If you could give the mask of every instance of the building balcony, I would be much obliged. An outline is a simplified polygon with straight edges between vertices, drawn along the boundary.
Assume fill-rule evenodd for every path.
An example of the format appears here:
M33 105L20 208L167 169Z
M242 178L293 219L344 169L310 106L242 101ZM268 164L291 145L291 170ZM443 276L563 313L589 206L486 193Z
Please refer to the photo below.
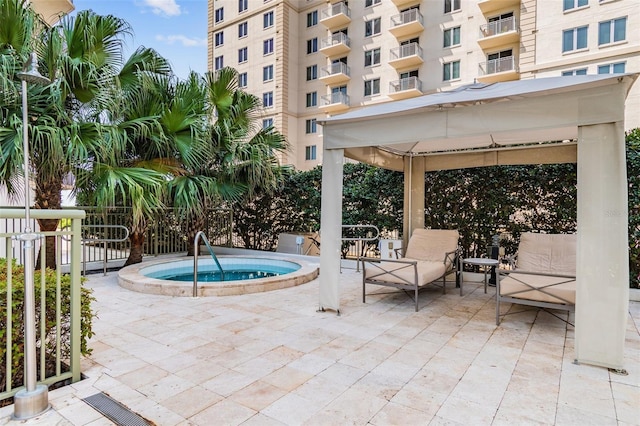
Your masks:
M418 78L414 76L390 82L389 88L389 92L388 96L395 100L404 99L423 95L421 86L422 82Z
M60 19L62 14L67 14L73 11L75 7L72 0L31 0L31 5L34 11L41 16L44 21L50 26L55 25Z
M410 43L391 49L389 64L397 69L401 69L422 64L423 63L422 50L418 43Z
M478 2L478 6L482 12L485 16L498 10L505 9L511 7L515 7L520 5L520 0L483 0Z
M494 49L500 46L511 44L519 42L520 34L516 19L513 17L502 19L491 22L480 27L480 36L478 42L479 46L484 50Z
M351 22L350 14L350 10L347 5L343 2L339 2L334 4L329 5L321 14L320 23L329 29L343 27L347 25Z
M350 80L350 68L344 63L340 62L336 62L327 67L322 68L322 73L319 79L324 83L330 85L346 82Z
M421 33L424 29L423 18L418 9L411 9L391 17L391 23L389 32L397 38L402 38L407 37Z
M396 7L401 8L405 6L413 5L416 4L416 0L392 0L392 2Z
M349 96L346 94L341 92L337 92L329 95L321 96L321 103L319 107L323 112L328 113L336 113L343 112L349 109Z
M342 33L336 33L329 37L321 40L320 52L329 57L331 57L348 53L351 49L350 48L350 39L346 34Z
M491 83L515 80L519 79L519 71L516 65L515 58L513 55L508 57L487 61L479 64L479 76L477 77L477 81L483 83Z

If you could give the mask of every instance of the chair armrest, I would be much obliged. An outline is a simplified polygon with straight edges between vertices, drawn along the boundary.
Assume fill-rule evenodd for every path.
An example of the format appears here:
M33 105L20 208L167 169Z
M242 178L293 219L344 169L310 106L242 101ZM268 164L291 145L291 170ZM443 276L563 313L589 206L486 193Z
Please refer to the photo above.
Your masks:
M507 276L511 273L521 274L526 275L530 275L545 276L563 278L576 278L576 276L569 274L549 273L539 272L520 270L499 270L499 275L503 275Z
M358 258L363 262L363 265L365 262L374 263L387 262L391 263L412 264L417 264L417 260L401 259L384 259L376 258L364 257L360 257L362 258Z

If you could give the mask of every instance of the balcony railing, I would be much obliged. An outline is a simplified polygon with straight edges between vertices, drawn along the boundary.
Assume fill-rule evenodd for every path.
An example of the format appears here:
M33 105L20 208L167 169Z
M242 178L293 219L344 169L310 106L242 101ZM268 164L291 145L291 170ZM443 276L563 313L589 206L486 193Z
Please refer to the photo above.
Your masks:
M479 64L480 74L483 75L487 75L499 73L504 72L515 71L515 58L516 57L512 56L491 60Z
M325 76L335 75L339 74L343 74L350 77L350 69L348 65L342 62L336 62L327 67L322 68L323 74Z
M349 102L349 97L346 93L340 92L335 92L321 97L324 106L328 105L337 104L342 104L348 106L350 101Z
M351 21L350 14L350 10L347 5L343 2L339 2L328 6L328 8L322 11L321 16L320 22L324 25L330 28L340 25L345 25Z
M342 44L347 45L345 46L350 47L350 40L348 36L341 32L332 35L328 38L322 39L321 44L321 49L326 49L326 48Z
M405 58L412 56L422 56L422 50L418 43L411 43L399 46L391 49L390 53L392 61Z
M422 91L421 86L421 81L417 77L413 76L390 82L390 93L395 93L409 90L413 90Z
M480 27L481 33L481 37L489 37L517 30L517 22L514 16L509 18L501 19L494 21L488 23Z
M420 14L418 9L411 9L391 17L391 28L411 23L416 22L423 25L423 16Z

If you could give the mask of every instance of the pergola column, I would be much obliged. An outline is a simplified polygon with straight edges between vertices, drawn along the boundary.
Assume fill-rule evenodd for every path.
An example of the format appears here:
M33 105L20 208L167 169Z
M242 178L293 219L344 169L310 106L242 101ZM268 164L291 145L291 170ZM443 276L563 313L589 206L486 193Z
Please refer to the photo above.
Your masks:
M417 157L406 156L404 159L404 201L403 224L403 247L407 247L408 241L413 230L417 228L424 228L425 181L425 158L421 156Z
M343 174L344 149L324 149L323 153L322 168L321 215L321 245L319 291L319 309L332 309L339 312L339 304L340 298L339 289L341 245Z
M627 182L625 152L625 138L622 122L580 126L578 134L578 175L577 234L578 238L575 349L577 361L621 370L623 364L625 332L628 317L629 291Z

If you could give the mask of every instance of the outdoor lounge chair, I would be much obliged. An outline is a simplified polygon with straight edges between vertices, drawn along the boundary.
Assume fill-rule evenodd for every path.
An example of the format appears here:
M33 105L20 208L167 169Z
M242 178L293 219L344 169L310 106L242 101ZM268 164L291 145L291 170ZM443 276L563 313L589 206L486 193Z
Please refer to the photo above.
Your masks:
M500 317L506 315L501 313L500 306L501 302L505 302L525 305L548 309L557 309L571 312L575 311L576 275L576 234L553 234L523 233L520 240L514 269L510 271L504 270L499 270L496 291L496 325L500 325ZM564 320L551 312L547 311L560 319Z
M443 294L446 290L446 276L454 271L457 275L459 270L458 265L458 246L459 232L454 230L415 229L409 241L403 258L397 259L382 260L377 258L361 258L363 277L363 303L365 303L366 292L365 290L366 284L373 284L398 288L403 290L408 294L412 290L415 303L415 311L418 312L418 293L421 288L442 278Z

